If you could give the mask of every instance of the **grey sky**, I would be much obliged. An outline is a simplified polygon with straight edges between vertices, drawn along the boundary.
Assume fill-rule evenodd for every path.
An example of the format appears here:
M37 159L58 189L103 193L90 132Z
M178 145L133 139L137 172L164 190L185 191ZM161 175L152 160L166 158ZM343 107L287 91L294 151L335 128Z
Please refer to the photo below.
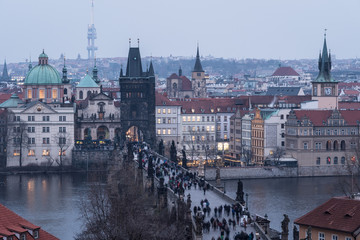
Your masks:
M137 45L136 39L140 37L140 43L142 56L170 56L190 56L195 55L197 41L199 41L201 55L212 55L216 57L235 58L264 58L287 59L316 58L322 46L324 28L328 29L328 46L338 58L354 58L360 55L360 33L359 29L360 17L360 0L330 0L178 0L95 0L95 25L99 36L95 44L99 47L97 57L106 57L127 56L129 37L133 39L133 45ZM9 62L22 61L32 55L32 59L36 60L43 47L50 58L58 58L63 51L68 58L75 58L79 52L83 58L87 57L86 46L87 26L90 22L91 0L0 0L0 60L6 57Z

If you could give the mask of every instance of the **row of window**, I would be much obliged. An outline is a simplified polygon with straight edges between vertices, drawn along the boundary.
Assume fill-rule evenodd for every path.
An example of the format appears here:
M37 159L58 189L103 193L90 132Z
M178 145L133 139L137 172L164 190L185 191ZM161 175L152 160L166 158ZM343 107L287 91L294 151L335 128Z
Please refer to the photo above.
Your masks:
M42 121L50 121L50 116L42 116ZM35 116L28 116L28 121L30 122L35 121ZM66 119L66 116L59 116L59 121L64 121L65 123ZM20 116L14 116L14 121L20 121Z
M199 136L183 136L183 141L198 141L199 143L200 139L202 141L213 141L215 140L214 136L201 136L197 135Z
M57 99L58 97L58 89L39 89L37 92L37 89L27 89L27 97L28 99L37 98L37 96L37 95L39 96L38 98L41 99L50 98Z
M165 114L167 114L165 113L171 114L171 109L170 108L166 109L164 108L162 109L158 108L157 111L158 114L162 114L160 113ZM173 114L176 114L176 109L173 109Z
M341 135L356 135L357 133L356 129L354 128L349 128L345 129L340 129L342 130L336 129L317 129L313 132L312 129L300 129L299 134L299 135L303 136L307 136L312 135L312 132L316 135L320 136L321 135L336 135L334 136ZM292 128L288 128L286 132L290 135L296 135L296 129Z
M211 122L209 121L213 122L215 121L215 117L213 116L209 117L211 116L205 116L207 117L203 116L202 117L200 116L183 116L182 119L183 122L201 122L199 121L206 122Z
M35 132L35 127L28 127L27 130L28 133L35 133L36 131ZM50 131L50 127L42 127L42 132L45 133L49 133ZM65 133L66 131L66 127L59 127L59 132L61 133ZM20 127L14 127L14 132L20 132Z
M42 156L50 156L50 150L48 149L43 149L42 152ZM33 149L29 149L27 155L28 156L35 156L35 150ZM20 156L20 150L14 150L13 155L14 156ZM65 156L66 152L64 151L63 150L61 155L61 151L60 149L59 151L59 156L62 155Z
M208 133L209 131L213 132L215 131L215 127L213 126L209 126L209 125L207 126L183 126L183 131L187 131L186 130L190 132L200 132L200 131L204 132L206 130Z
M176 123L176 118L158 118L157 121L158 124L162 124L161 123L165 124L168 123L166 124Z
M325 233L321 232L319 232L318 235L318 240L325 240ZM339 240L339 239L338 235L334 234L332 234L331 240ZM345 237L345 240L351 240L354 238L350 237Z
M337 156L332 159L331 158L329 155L325 160L326 162L326 164L330 165L332 162L333 159L333 164L336 165L339 163L339 158ZM342 158L341 156L340 162L343 166L346 162L346 160L344 156ZM318 157L316 159L316 165L321 165L321 159L322 158ZM354 156L352 156L351 159L352 162L356 162L356 157Z
M166 134L170 135L171 133L171 129L157 129L157 134L160 135L166 135Z

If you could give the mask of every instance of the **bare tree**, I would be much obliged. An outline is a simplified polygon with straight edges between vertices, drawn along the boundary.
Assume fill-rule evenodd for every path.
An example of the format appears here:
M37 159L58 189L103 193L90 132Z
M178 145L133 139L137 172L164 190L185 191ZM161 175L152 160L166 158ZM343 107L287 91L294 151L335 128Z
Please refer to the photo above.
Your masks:
M249 150L248 147L242 147L242 156L246 162L246 163L248 166L251 162L252 158L252 152L251 147Z
M11 149L11 146L16 150L19 157L19 166L22 167L23 163L23 151L24 149L28 149L29 144L31 144L31 142L29 142L28 131L26 122L23 121L18 118L13 114L11 114L10 117L13 121L8 121L12 123L8 125L8 134L7 139L8 145Z
M160 210L154 207L156 196L147 193L143 188L143 184L136 184L134 176L134 167L125 164L116 176L118 177L117 192L111 191L107 184L96 184L91 187L86 197L81 202L80 207L85 226L83 230L75 239L80 240L86 239L90 240L105 239L113 240L124 239L136 240L139 239L166 239L175 240L186 239L184 224L171 221L170 215L167 209Z
M57 133L53 136L53 140L59 149L59 158L55 157L55 160L58 165L58 166L62 167L66 150L72 145L72 139L71 135L62 128L62 130Z
M274 160L278 165L279 163L279 162L282 156L283 157L285 154L285 149L281 147L276 147L276 148L272 155L274 159Z

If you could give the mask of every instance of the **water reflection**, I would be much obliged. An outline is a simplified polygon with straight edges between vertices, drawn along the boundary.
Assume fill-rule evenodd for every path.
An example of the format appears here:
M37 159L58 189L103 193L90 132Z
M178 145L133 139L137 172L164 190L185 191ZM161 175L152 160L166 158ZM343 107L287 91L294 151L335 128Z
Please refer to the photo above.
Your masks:
M79 221L79 211L78 207L80 199L86 192L89 181L102 181L97 174L88 175L84 174L42 174L38 175L14 175L8 176L0 175L0 203L17 213L36 225L40 226L45 230L62 239L73 239L73 237L81 228L81 221Z
M289 228L291 232L293 227L292 223L295 219L303 215L326 201L332 197L344 195L343 186L343 182L351 182L351 177L315 177L311 178L290 178L268 179L261 179L243 180L244 189L244 193L248 193L249 205L249 209L251 213L256 213L264 216L266 213L271 221L271 227L281 231L281 222L283 219L283 213L288 214L291 221ZM236 198L237 180L232 180L230 181L226 181L226 190L229 195ZM292 232L288 234L292 236Z

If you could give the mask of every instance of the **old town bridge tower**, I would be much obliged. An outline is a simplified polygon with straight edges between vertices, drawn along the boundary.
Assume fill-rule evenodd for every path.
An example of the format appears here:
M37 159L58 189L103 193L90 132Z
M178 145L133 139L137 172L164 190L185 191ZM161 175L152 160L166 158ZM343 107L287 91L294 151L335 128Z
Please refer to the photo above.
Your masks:
M127 140L130 141L144 141L148 143L154 148L156 143L155 120L155 76L152 62L150 62L150 67L143 72L139 47L131 47L130 46L125 76L121 68L119 81L121 98L121 129L122 127L121 136L123 141Z

